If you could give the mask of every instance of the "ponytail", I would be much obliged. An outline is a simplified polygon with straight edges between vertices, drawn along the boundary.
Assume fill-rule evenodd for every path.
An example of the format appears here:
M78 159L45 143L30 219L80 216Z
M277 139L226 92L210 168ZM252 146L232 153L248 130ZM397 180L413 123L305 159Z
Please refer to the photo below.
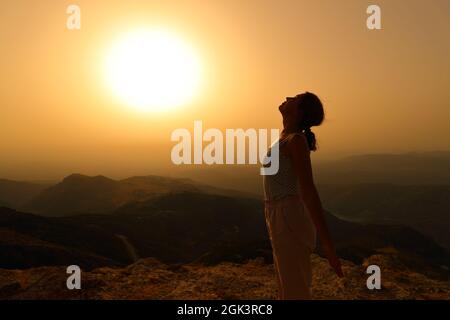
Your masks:
M303 111L303 117L299 126L304 134L307 140L310 151L316 151L317 147L316 138L315 134L311 130L311 126L319 126L323 122L324 118L324 111L322 103L318 97L314 94L309 92L305 92L305 93L298 95L299 99L298 107Z
M315 134L312 132L310 127L305 127L303 131L306 137L308 144L310 150L312 151L316 151L317 147L316 145L316 141Z

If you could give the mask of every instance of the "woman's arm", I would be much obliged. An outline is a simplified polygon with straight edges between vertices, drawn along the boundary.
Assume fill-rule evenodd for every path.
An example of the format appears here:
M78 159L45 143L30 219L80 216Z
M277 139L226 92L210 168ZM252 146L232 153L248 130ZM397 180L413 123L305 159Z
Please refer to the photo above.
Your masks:
M302 135L295 135L288 144L288 151L293 160L294 168L299 181L303 200L308 210L315 225L326 255L331 266L339 277L343 276L339 259L336 254L333 242L327 225L325 220L323 208L316 188L313 179L313 177L310 156L310 152L306 138Z

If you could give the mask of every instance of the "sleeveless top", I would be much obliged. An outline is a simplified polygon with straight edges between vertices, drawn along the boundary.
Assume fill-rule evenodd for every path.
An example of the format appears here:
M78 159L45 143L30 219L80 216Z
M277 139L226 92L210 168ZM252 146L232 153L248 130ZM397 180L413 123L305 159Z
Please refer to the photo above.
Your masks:
M300 195L300 188L298 179L294 170L293 163L291 158L283 154L280 150L282 146L296 135L301 135L301 133L290 133L283 140L279 140L270 147L266 156L270 156L271 150L275 144L278 144L279 150L279 169L277 173L273 175L263 175L264 200L269 201L277 200L290 195ZM270 167L270 164L266 165Z

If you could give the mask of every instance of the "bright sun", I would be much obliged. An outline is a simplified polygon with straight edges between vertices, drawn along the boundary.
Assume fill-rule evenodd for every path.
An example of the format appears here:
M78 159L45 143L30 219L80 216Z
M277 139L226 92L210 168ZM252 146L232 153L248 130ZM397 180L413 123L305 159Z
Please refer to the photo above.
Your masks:
M165 111L179 106L191 100L198 91L201 78L201 66L198 58L192 48L175 35L163 29L155 28L134 31L127 34L115 43L110 50L106 59L106 79L115 94L126 104L144 111Z

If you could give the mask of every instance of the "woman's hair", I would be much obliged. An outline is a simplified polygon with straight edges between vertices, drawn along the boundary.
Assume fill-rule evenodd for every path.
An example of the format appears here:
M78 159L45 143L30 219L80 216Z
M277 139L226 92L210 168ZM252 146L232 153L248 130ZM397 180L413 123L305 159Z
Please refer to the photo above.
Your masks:
M301 121L299 125L300 130L303 131L307 139L308 144L310 150L315 151L317 147L315 135L311 130L311 126L319 126L323 122L324 118L324 111L322 103L316 94L306 92L301 94L297 95L298 99L298 104L299 108L303 111L303 116Z

